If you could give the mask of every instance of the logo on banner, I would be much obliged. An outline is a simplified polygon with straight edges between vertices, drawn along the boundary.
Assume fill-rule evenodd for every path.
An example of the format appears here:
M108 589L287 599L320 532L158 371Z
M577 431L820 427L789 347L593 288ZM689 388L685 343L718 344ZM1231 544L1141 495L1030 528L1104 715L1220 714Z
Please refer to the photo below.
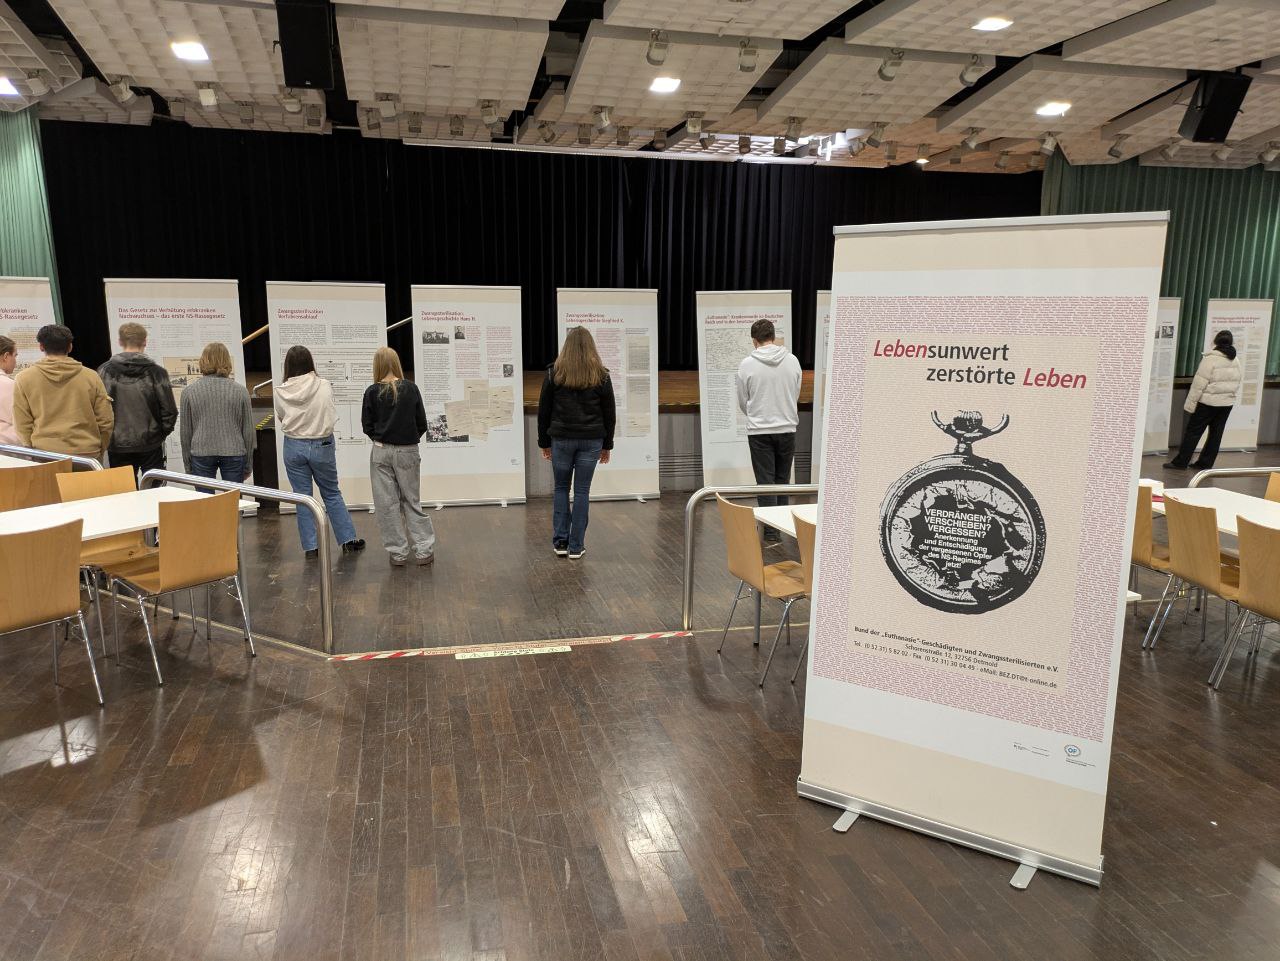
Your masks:
M1029 490L1004 465L973 454L973 445L1008 428L1009 420L1006 414L994 428L985 426L980 412L962 411L945 425L934 411L934 425L957 441L954 451L928 459L909 470L887 492L881 506L880 539L882 554L897 582L920 603L947 613L982 614L1012 602L1027 590L1040 571L1044 556L1046 533L1042 511Z

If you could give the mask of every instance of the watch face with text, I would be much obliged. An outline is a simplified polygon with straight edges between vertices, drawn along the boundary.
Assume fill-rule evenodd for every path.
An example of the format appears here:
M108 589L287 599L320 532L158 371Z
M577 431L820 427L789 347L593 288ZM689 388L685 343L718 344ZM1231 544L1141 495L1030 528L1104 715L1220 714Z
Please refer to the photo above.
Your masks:
M984 427L980 412L962 412L945 426L934 412L934 424L958 442L953 452L931 458L912 468L887 491L880 512L880 544L883 557L898 583L922 604L947 613L982 614L1014 601L1026 591L1042 568L1046 536L1043 514L1029 490L1001 464L973 455L973 444L1007 428L1007 416L994 428Z

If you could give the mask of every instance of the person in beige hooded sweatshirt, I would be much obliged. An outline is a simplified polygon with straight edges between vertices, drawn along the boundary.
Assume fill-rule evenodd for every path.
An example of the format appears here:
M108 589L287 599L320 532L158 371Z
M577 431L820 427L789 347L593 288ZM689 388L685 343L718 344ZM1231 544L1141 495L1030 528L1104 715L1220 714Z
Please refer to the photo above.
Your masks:
M1199 469L1213 468L1228 419L1241 386L1242 373L1230 330L1221 330L1215 336L1213 349L1205 354L1196 372L1183 409L1191 415L1185 428L1180 450L1173 460L1163 465L1167 469L1183 470L1190 466ZM1198 460L1194 463L1189 463L1206 428L1208 435Z
M114 416L110 399L98 374L68 356L73 346L73 334L66 326L46 325L37 332L37 342L44 356L38 363L21 371L14 380L14 423L21 442L26 446L52 452L101 459L109 444L114 424Z

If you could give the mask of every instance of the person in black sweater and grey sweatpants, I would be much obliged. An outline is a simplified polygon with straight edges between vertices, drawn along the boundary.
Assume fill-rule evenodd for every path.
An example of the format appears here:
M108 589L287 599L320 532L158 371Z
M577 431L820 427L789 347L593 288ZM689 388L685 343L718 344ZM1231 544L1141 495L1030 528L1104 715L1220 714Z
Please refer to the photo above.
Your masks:
M424 406L417 385L404 379L400 361L394 349L382 347L375 352L373 367L374 383L365 390L362 407L362 428L373 442L370 470L375 511L384 545L389 553L391 566L404 567L412 547L418 566L433 564L436 537L431 519L422 509L420 498L420 454L418 445L427 425Z

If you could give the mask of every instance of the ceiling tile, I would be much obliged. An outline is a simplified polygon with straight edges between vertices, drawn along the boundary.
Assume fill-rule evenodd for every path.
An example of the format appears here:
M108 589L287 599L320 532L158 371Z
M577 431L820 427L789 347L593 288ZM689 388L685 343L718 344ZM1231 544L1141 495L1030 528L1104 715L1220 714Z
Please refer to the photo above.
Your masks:
M607 0L604 9L604 22L610 25L692 32L718 35L803 39L848 10L851 0L755 0L732 2L724 0Z
M484 16L550 20L557 19L566 0L343 0L337 4L341 15L343 6L350 5L438 12L472 14Z
M1223 145L1182 143L1177 146L1171 158L1165 156L1159 148L1144 153L1139 160L1140 166L1217 168L1222 169L1243 169L1261 162L1260 153L1270 145L1280 146L1280 125L1263 131L1248 139ZM1226 151L1225 159L1214 155L1220 151Z
M140 125L150 125L153 115L153 106L150 98L136 97L126 106L122 106L106 85L96 78L89 76L45 97L36 108L41 119Z
M20 111L40 99L31 89L30 76L35 74L53 92L81 78L80 65L65 50L34 36L24 23L9 6L0 0L0 76L10 81L18 91L18 96L0 97L0 111Z
M1157 147L1177 138L1179 126L1186 111L1188 99L1195 84L1185 84L1146 104L1129 112L1098 128L1084 133L1066 136L1061 139L1061 146L1069 162L1074 165L1119 163ZM1107 152L1114 146L1118 147L1120 157L1113 157Z
M1253 79L1230 131L1228 139L1232 141L1249 139L1266 130L1280 124L1280 76L1259 74L1252 71L1245 71L1254 75Z

